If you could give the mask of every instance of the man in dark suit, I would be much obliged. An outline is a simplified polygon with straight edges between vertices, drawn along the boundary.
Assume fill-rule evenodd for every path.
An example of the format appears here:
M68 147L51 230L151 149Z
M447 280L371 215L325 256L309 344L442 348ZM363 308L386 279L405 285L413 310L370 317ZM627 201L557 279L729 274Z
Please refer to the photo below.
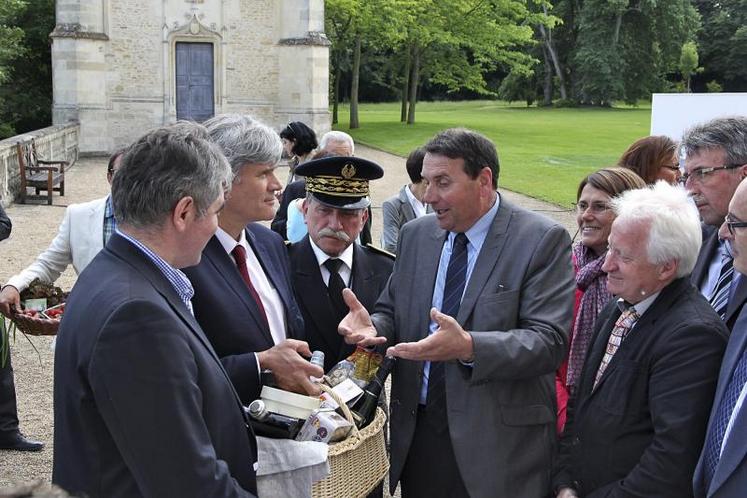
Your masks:
M220 214L218 230L206 245L199 265L184 270L196 289L193 303L196 317L226 368L242 400L246 404L259 397L260 375L262 370L270 370L280 388L317 395L319 388L309 381L309 376L322 376L321 369L309 363L304 357L312 355L304 340L304 321L293 295L288 257L283 241L278 235L257 222L271 219L274 213L275 192L282 187L274 172L282 151L282 142L274 130L246 115L226 114L217 116L205 122L212 139L226 155L234 174L232 189Z
M653 187L625 192L611 203L616 216L611 229L608 252L602 269L608 274L607 288L616 298L601 312L577 391L569 404L568 421L561 442L561 450L552 481L557 498L654 496L658 498L685 498L692 494L691 477L700 451L728 331L707 301L690 282L688 277L696 259L701 240L699 217L684 189L661 182Z
M547 494L555 441L555 402L554 373L564 357L573 301L570 237L563 227L540 215L515 207L497 193L498 161L496 148L486 137L463 128L442 131L427 144L422 174L428 183L424 199L435 212L406 224L400 233L399 250L393 273L371 316L347 289L344 296L351 310L339 327L348 342L369 345L387 341L394 346L387 352L403 359L394 367L391 397L391 490L400 482L403 497L538 497Z
M733 271L733 260L723 240L718 235L718 229L724 221L730 200L741 180L747 176L747 118L742 117L716 119L694 127L685 132L681 145L686 155L684 166L685 171L680 180L691 194L698 208L703 224L703 244L690 279L711 303L727 325L730 330L747 299L747 282L741 273Z
M731 333L722 364L703 449L693 479L693 490L696 498L742 498L747 490L747 405L744 400L747 395L747 312L742 310ZM734 268L743 275L747 274L747 193L747 183L741 182L730 203L725 222L720 229L719 235L729 242L734 259Z
M217 215L224 203L223 190L230 184L231 168L201 125L180 124L151 131L129 148L111 188L118 229L106 246L81 274L69 298L56 349L54 396L55 420L53 482L77 496L102 497L250 497L255 495L256 444L238 397L222 365L191 311L191 284L179 269L199 262L202 249L217 227Z
M322 350L325 354L325 372L351 354L355 346L346 344L337 331L338 324L348 311L342 297L342 288L351 288L365 308L371 311L391 273L394 259L392 255L372 246L362 246L354 242L368 219L368 181L383 176L383 170L376 164L361 158L331 157L303 163L296 171L306 177L308 192L303 204L304 216L309 232L301 241L289 246L293 287L306 324L306 338L312 350ZM330 192L330 179L334 180L334 192ZM322 176L326 181L317 181Z

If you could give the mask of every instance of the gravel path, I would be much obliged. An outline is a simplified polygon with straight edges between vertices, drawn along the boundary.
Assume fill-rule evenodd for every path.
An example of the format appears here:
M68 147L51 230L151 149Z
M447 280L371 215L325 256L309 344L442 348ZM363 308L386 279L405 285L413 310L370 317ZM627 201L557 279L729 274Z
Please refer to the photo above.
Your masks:
M30 437L44 441L47 446L41 453L0 451L0 498L13 484L37 481L49 482L51 478L53 427L52 385L53 381L53 354L50 348L51 338L43 337L26 338L19 333L12 347L19 415L22 431ZM79 160L66 175L66 193L64 197L55 196L54 206L13 204L6 210L13 223L13 231L10 238L0 243L0 282L5 282L11 276L30 264L40 252L46 248L56 233L66 205L87 201L106 195L109 189L105 178L106 158ZM372 183L372 195L374 215L373 234L374 241L378 241L381 233L381 203L408 181L403 158L362 146L357 146L356 154L381 164L386 173L383 179ZM575 218L572 213L562 210L556 206L507 191L501 191L506 198L529 209L540 211L558 220L572 233L575 229ZM75 282L75 275L71 267L56 283L65 290L69 290ZM285 178L285 173L280 171L279 178Z

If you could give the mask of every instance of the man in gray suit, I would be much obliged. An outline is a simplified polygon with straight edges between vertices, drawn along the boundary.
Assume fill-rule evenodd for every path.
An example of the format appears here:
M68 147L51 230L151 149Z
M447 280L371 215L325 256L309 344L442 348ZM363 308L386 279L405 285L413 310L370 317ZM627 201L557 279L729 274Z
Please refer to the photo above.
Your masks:
M338 328L347 341L365 346L390 342L389 354L402 358L393 371L391 402L391 488L402 482L402 497L492 497L501 496L540 497L547 493L555 443L555 405L554 372L565 354L574 293L569 235L561 225L509 203L496 192L499 165L495 146L486 137L465 129L451 129L438 134L427 145L422 174L428 183L424 199L436 213L407 223L400 232L399 252L391 278L370 317L349 289L344 292L350 311Z
M412 183L403 186L397 194L389 198L382 203L383 230L381 240L382 249L396 254L399 232L404 224L414 219L425 215L429 211L428 207L423 201L426 185L421 174L425 151L421 148L417 148L410 153L406 161L406 170Z

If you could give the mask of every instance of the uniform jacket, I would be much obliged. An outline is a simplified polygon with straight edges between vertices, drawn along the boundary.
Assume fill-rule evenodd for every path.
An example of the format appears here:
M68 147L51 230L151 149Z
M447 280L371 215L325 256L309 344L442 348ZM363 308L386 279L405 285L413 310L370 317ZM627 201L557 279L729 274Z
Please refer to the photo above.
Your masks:
M322 279L320 268L307 234L305 238L289 247L292 272L292 280L296 298L303 315L307 341L311 350L320 350L325 352L325 372L353 352L354 346L345 344L343 338L337 331L338 324L327 292L327 287ZM354 244L351 288L366 309L372 311L375 303L390 276L394 262L393 258L373 249Z

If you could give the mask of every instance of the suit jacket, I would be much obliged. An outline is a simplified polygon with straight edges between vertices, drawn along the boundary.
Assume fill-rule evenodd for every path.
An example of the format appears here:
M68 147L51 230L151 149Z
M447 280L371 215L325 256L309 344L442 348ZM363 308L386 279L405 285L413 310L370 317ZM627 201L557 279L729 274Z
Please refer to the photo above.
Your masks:
M194 286L195 294L192 300L195 316L222 362L242 400L246 404L259 397L260 382L256 353L266 350L275 345L268 326L242 278L232 257L226 252L215 235L210 240L204 250L199 265L183 270ZM261 264L266 275L279 294L285 308L286 338L303 339L303 319L294 298L290 280L290 271L287 253L283 242L279 236L257 222L246 227L247 240Z
M563 227L542 216L520 208L501 198L500 205L475 264L458 312L457 321L473 337L475 358L472 368L452 360L444 365L448 427L458 468L471 497L519 496L538 497L548 493L555 438L555 404L554 373L566 354L568 326L571 322L574 288L569 235ZM429 313L439 260L446 232L438 227L435 216L427 215L406 224L400 233L399 251L392 275L376 306L372 319L379 335L387 335L389 344L420 340L428 334ZM423 362L398 361L393 371L391 399L391 453L390 486L393 490L399 480L413 436L420 394Z
M103 248L103 223L107 196L85 203L69 205L66 210L56 236L48 248L38 256L32 264L20 273L10 278L6 284L17 288L19 292L27 288L30 282L37 278L44 282L53 283L58 279L61 273L65 271L68 265L72 263L78 275Z
M709 489L704 489L704 468L703 455L701 455L695 470L693 482L694 494L695 498L736 498L744 496L747 486L747 419L747 405L743 405L741 409L737 414L734 424L725 445ZM747 312L742 312L732 330L720 370L716 392L710 416L709 426L714 423L715 413L721 402L728 384L731 379L739 359L747 346Z
M416 216L407 196L406 190L409 185L404 185L397 194L384 201L382 205L383 221L382 246L385 250L396 253L397 249L397 243L400 229L406 223L416 218Z
M611 360L595 389L593 384L613 327L621 313L614 300L600 314L577 392L568 410L568 422L562 439L560 456L554 479L555 487L571 484L586 498L643 496L681 498L692 496L692 473L703 443L707 419L716 385L716 380L728 333L726 327L700 293L685 277L674 281L665 287L632 329Z
M105 248L80 276L67 303L65 318L59 330L55 356L53 481L76 496L105 497L251 497L256 492L255 475L252 462L256 462L256 444L239 399L221 363L197 322L158 268L135 245L115 233Z
M356 347L346 344L337 330L338 324L333 307L327 292L327 287L322 279L320 268L307 235L304 239L288 247L292 271L292 282L297 301L302 312L305 325L305 336L311 350L320 350L325 352L325 372L352 353ZM351 288L365 308L371 312L392 271L393 258L373 249L354 244L351 280Z
M692 283L699 289L705 282L708 277L708 270L713 258L718 255L719 241L717 228L709 225L702 225L703 237L703 242L694 268L690 278ZM733 291L728 302L726 314L724 320L729 330L731 330L744 305L747 300L747 277L740 276L737 286Z

